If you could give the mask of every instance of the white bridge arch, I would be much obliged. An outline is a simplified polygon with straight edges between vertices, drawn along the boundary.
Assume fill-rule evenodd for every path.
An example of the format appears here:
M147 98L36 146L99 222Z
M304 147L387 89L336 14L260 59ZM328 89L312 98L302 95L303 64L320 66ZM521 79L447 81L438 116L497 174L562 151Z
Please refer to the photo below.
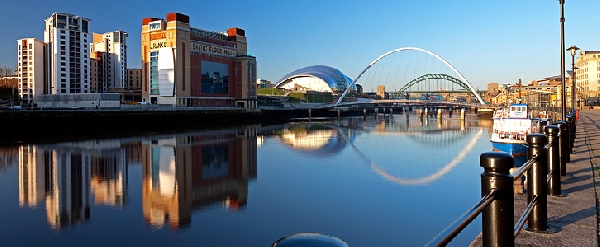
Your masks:
M356 83L364 73L376 63L385 57L394 53L406 50L412 50L426 53L436 58L452 69L459 77L469 88L470 90L476 97L481 104L485 103L481 97L464 76L453 66L449 62L433 52L416 47L403 47L393 50L389 51L386 53L380 56L369 64L357 77L342 94L338 100L334 105L340 104L348 92Z

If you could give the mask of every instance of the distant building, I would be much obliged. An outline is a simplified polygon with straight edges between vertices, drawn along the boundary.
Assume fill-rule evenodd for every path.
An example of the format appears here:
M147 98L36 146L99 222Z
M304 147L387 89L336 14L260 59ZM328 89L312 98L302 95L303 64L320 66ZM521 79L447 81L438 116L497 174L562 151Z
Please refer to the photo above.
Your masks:
M128 83L126 88L129 90L141 90L142 86L141 81L141 69L137 68L129 68L131 69L127 69L128 79Z
M123 93L123 101L138 102L142 101L142 85L141 76L142 70L138 68L127 68L127 85Z
M578 91L590 97L596 97L600 95L600 51L584 51L580 51L575 63L576 82Z
M128 33L121 31L114 31L112 32L108 32L103 34L93 33L93 42L90 46L90 52L98 54L103 62L102 66L97 69L103 70L102 73L104 75L103 80L98 82L98 89L94 92L112 92L112 89L116 89L115 92L126 88L127 82L127 41Z
M378 97L378 98L382 99L386 99L385 85L379 85L377 86L377 90L376 94Z
M48 73L49 79L45 91L54 94L90 93L90 88L89 69L90 64L89 55L89 42L91 38L89 34L89 19L82 17L64 13L53 13L53 15L46 20L46 29L44 32L44 41L47 45L48 55Z
M47 70L46 66L47 60L47 48L46 43L43 42L34 38L26 38L17 40L18 50L18 67L17 71L19 95L23 103L31 104L36 95L45 94L49 92L47 87L48 83Z
M263 79L257 79L257 88L274 88L275 86L271 81Z
M182 106L237 106L249 109L256 108L257 102L256 90L257 70L256 58L247 53L247 44L244 30L239 28L230 28L225 32L216 32L190 27L189 16L179 13L168 13L165 20L160 18L143 18L142 23L141 43L142 69L142 100L154 104L162 104Z

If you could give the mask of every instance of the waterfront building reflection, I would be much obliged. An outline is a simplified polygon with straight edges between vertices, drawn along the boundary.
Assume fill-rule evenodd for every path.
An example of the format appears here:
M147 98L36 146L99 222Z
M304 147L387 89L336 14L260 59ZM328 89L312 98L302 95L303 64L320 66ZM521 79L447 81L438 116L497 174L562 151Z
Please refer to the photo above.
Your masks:
M49 225L55 230L75 224L83 223L90 219L90 202L93 193L95 205L105 205L121 207L127 201L127 165L125 161L125 154L120 148L121 142L114 140L96 140L90 141L40 145L22 145L19 150L19 206L24 207L36 207L45 200L47 220Z
M360 246L379 241L381 245L418 245L429 239L468 207L470 202L479 199L478 181L481 168L477 164L481 152L489 151L490 144L486 134L489 124L478 120L473 113L463 122L457 116L440 119L432 117L421 119L414 111L398 114L299 122L273 126L268 125L176 131L106 139L80 139L85 141L35 144L20 143L10 147L0 147L0 161L5 170L0 170L0 182L5 189L0 190L0 199L6 202L0 211L4 220L0 228L5 230L5 244L34 246L46 244L73 245L84 239L93 239L93 245L138 244L157 244L217 246L258 246L297 230L328 231ZM414 218L433 218L437 220L401 226L419 228L420 234L406 233L399 242L396 229L399 224ZM454 200L446 200L443 210L421 210L439 202L440 195L451 194ZM355 238L357 229L338 227L348 223L349 216L368 233ZM21 238L10 231L29 232L37 238ZM479 233L466 229L470 241ZM258 164L261 172L261 182L257 184ZM261 229L250 231L256 224L261 224Z
M143 214L147 224L155 228L162 228L166 222L169 227L174 229L190 226L192 210L216 204L234 210L246 207L248 195L248 180L257 178L257 161L256 157L257 139L257 127L249 126L241 130L223 130L209 131L184 135L160 136L142 142L142 193Z

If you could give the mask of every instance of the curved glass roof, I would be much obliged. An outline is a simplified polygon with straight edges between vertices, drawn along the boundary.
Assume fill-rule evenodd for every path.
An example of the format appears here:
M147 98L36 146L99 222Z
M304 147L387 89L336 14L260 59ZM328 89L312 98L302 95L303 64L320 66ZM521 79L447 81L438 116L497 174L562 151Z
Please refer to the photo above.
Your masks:
M291 81L295 78L304 77L316 77L321 79L328 84L331 89L345 90L352 82L352 79L345 75L337 69L328 66L322 65L313 65L296 70L286 75L276 83L276 87L280 87L282 85Z

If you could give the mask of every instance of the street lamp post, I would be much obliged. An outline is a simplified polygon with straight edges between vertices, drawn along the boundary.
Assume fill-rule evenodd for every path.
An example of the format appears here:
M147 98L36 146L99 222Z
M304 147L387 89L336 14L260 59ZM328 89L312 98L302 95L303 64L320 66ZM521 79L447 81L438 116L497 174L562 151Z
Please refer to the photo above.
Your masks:
M575 93L576 81L575 74L576 76L575 67L575 56L578 49L579 51L579 48L574 45L570 46L572 47L566 49L570 51L572 58L572 65L571 84L572 82L571 89L571 111L575 111Z
M562 87L561 106L562 110L561 112L563 122L566 118L566 98L565 65L565 53L564 30L564 24L565 20L564 15L564 4L565 0L559 0L560 8L560 17L561 29L560 33L561 39L561 77Z

